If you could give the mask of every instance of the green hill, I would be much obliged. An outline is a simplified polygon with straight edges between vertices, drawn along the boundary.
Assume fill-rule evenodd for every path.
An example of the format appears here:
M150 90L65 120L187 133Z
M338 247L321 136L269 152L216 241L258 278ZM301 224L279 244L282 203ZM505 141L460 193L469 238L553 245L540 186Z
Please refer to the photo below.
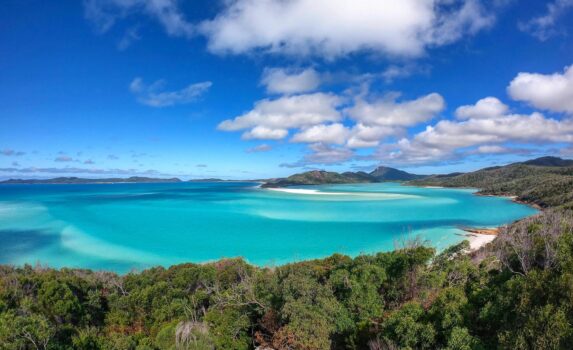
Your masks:
M548 207L567 206L573 205L573 161L552 157L544 157L520 163L516 163L505 166L487 168L468 173L451 176L433 176L419 180L410 181L411 185L427 185L449 187L472 187L480 189L478 194L489 195L505 195L516 196L519 201L537 205L544 208Z
M342 174L335 172L331 172L320 170L314 170L290 176L284 179L279 179L275 181L265 183L262 187L268 188L275 187L282 187L298 185L309 185L332 184L357 183L363 183L374 182L372 178L365 173L351 173L351 172Z
M425 175L419 175L413 174L400 170L393 168L383 166L379 166L373 171L369 175L373 177L379 181L407 181L416 179L420 179L426 177Z
M371 183L389 181L405 181L423 178L427 176L411 174L407 172L388 167L381 166L369 173L361 171L357 172L347 172L341 173L318 170L292 175L284 179L279 179L271 181L267 181L262 187L282 187L298 185L342 184L347 183Z

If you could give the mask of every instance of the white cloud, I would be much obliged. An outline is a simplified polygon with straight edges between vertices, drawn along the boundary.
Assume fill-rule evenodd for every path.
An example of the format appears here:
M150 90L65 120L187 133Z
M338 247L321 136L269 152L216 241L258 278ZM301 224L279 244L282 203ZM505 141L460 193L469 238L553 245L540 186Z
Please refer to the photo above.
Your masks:
M532 113L531 115L509 114L501 115L493 114L489 119L480 113L478 117L460 121L442 120L434 126L430 126L410 139L402 139L395 145L385 145L379 149L376 155L377 158L407 163L429 163L454 158L462 152L478 153L500 153L502 144L509 142L527 144L544 142L557 143L568 143L573 142L573 120L569 119L560 120L548 118L539 113ZM465 111L482 109L483 105L467 106Z
M208 91L212 85L212 82L208 81L191 84L181 90L173 91L164 91L165 82L160 80L148 85L144 83L142 79L138 77L131 82L129 88L132 93L136 96L138 101L143 104L154 107L161 107L170 106L178 104L187 104L195 101Z
M573 8L573 0L556 0L547 5L547 12L524 23L520 23L518 26L520 30L524 31L529 33L538 39L544 41L555 35L559 32L555 27L560 17L561 17L571 8Z
M248 129L252 129L243 136L246 138L255 138L264 139L266 134L271 139L283 138L288 134L287 129L308 127L327 122L338 122L342 117L340 113L336 108L342 104L342 99L336 95L320 93L302 95L286 96L275 99L267 99L261 100L255 103L255 107L250 111L233 119L229 119L222 122L218 125L218 130L229 131L234 131Z
M284 129L274 129L263 126L257 126L252 129L242 134L242 138L246 140L254 139L269 140L277 140L285 138L288 134L288 130Z
M436 93L432 93L414 100L400 102L396 102L398 94L391 94L380 100L372 102L368 102L361 98L358 98L353 107L346 110L351 118L366 125L391 126L399 126L403 127L416 125L416 124L427 121L433 118L445 108L445 102L442 96Z
M508 106L504 104L498 99L494 97L488 97L478 101L475 105L470 105L458 107L456 111L456 116L460 119L492 119L502 117L505 115L508 110Z
M347 146L351 148L368 148L377 146L380 141L388 137L402 134L405 132L403 128L397 128L389 126L368 126L358 122L351 130L351 135L347 142Z
M260 51L293 55L317 55L329 58L365 50L400 56L417 56L422 54L427 47L448 44L468 34L473 34L491 25L494 19L493 15L487 13L478 0L404 0L398 1L356 0L352 1L342 0L236 0L226 2L226 7L212 20L202 22L199 26L201 32L208 37L208 46L211 51L239 54L255 51Z
M438 94L434 93L409 101L397 101L398 94L389 94L378 100L366 101L363 96L357 97L352 107L344 109L344 99L337 95L320 93L302 95L286 96L275 99L265 99L257 102L252 110L238 117L221 122L218 126L218 130L229 131L247 130L242 135L242 139L263 139L276 140L285 138L293 128L296 132L290 142L344 145L350 149L376 147L383 139L404 135L407 128L432 119L445 108L444 99ZM355 121L354 125L346 126L340 123L345 116Z
M268 68L264 70L261 83L266 86L267 93L290 94L301 93L316 90L321 82L320 76L313 68L309 68L302 70L297 70L281 68Z
M480 146L476 149L477 153L486 154L496 154L509 153L512 151L509 148L497 145L482 145L484 146Z
M305 129L296 134L292 137L291 142L306 143L312 143L341 144L345 143L349 135L350 131L343 125L339 123L333 123L335 124L326 125L322 124L313 126Z
M562 112L573 113L573 65L565 68L563 73L556 73L547 75L535 73L519 73L511 82L508 88L508 92L513 99L527 102L535 107L545 109L556 112Z

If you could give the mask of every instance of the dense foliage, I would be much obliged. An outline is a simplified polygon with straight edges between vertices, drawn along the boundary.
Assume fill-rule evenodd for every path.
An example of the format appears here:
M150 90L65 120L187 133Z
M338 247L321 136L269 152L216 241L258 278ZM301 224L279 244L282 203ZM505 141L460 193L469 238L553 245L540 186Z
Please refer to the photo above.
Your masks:
M267 349L488 349L572 349L573 344L573 214L568 211L548 211L503 229L495 244L475 254L467 254L467 241L448 249L436 256L434 250L414 242L396 251L352 258L339 255L272 268L256 268L239 259L224 260L209 264L182 264L167 269L159 267L122 276L107 272L68 269L56 270L39 267L0 267L0 349L252 349L258 346Z
M573 167L569 161L551 157L546 157L523 163L517 163L499 167L488 168L469 173L459 174L452 176L436 176L414 181L410 184L419 185L429 185L451 187L471 187L480 188L479 194L490 195L516 195L520 201L537 205L543 208L562 206L573 208ZM554 162L534 162L546 158L552 158Z

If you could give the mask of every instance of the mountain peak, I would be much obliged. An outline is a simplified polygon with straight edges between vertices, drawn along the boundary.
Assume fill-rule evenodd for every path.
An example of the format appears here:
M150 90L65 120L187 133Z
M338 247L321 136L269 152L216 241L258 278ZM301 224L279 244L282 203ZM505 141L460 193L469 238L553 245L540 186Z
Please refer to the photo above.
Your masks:
M368 174L374 177L379 181L401 181L417 179L425 176L419 175L409 173L404 171L389 167L381 165Z

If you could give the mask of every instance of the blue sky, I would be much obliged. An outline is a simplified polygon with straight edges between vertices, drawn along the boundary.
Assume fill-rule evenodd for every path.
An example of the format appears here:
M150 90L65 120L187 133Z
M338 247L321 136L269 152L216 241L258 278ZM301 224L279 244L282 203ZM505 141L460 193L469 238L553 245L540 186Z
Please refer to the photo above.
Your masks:
M400 2L371 0L243 0L221 1L147 0L26 1L7 0L0 15L0 177L101 176L145 175L241 179L283 176L308 169L365 170L383 164L422 173L462 171L544 155L570 157L573 153L573 36L573 0L532 1L508 0L405 0Z

